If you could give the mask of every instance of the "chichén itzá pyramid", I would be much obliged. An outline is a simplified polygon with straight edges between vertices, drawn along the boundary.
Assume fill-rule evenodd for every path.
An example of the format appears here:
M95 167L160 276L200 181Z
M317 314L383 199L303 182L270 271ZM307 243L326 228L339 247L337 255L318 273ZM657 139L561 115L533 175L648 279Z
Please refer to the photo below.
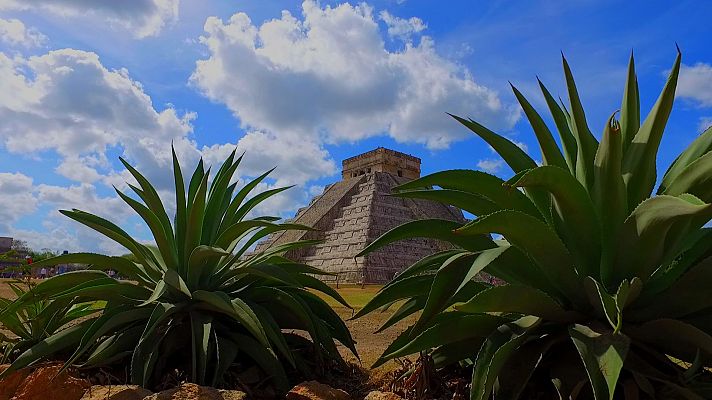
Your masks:
M401 198L390 196L391 188L420 177L420 159L416 157L382 147L344 160L341 180L325 187L323 193L312 199L309 205L299 210L291 222L313 227L316 231L285 231L272 235L257 245L256 252L277 245L297 240L318 239L324 241L319 244L287 253L287 257L336 274L339 283L383 283L388 281L397 273L423 257L448 248L446 244L430 239L412 239L396 242L363 257L353 257L382 234L401 224L412 220L437 218L465 222L461 210L439 203L416 199Z

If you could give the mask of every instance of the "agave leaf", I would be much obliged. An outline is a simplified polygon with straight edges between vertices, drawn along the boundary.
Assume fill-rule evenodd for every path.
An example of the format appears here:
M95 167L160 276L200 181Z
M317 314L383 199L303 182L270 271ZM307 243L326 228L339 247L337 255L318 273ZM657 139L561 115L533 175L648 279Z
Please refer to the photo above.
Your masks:
M683 361L692 362L696 356L698 351L708 362L712 357L712 336L692 325L677 319L661 318L648 321L638 326L632 326L627 329L629 336L663 350L664 354L668 354Z
M679 155L666 172L658 189L658 194L663 194L680 173L687 168L690 164L709 152L712 151L712 127L709 127L699 136Z
M475 215L485 215L500 210L499 206L483 196L460 191L446 189L436 190L419 190L403 191L393 194L394 197L407 198L412 198L428 200L450 205Z
M139 321L148 320L152 311L148 307L134 309L116 308L105 311L101 316L93 320L93 322L86 330L73 354L68 358L60 372L64 370L77 360L81 356L87 352L97 341L101 337L123 326Z
M220 335L216 335L216 354L218 358L218 362L216 364L215 370L212 381L209 385L214 387L218 384L220 377L222 377L233 364L239 353L239 349L237 344L231 340L227 339Z
M407 278L431 272L436 270L443 264L441 263L458 253L467 252L466 250L456 249L452 249L435 253L424 257L394 276L392 280L385 285L382 289L395 285L399 282Z
M570 125L573 135L576 139L578 151L576 161L576 176L583 186L589 190L593 185L593 178L594 160L598 145L597 141L589 129L575 82L568 63L562 53L562 61L570 103L571 111L571 123Z
M343 297L332 287L320 280L312 276L299 273L294 277L297 282L305 287L318 291L332 298L344 306L350 309L353 309Z
M431 357L436 368L442 368L457 363L461 365L472 366L474 363L472 354L479 349L486 338L481 338L477 337L449 344L448 346L442 346L435 349L431 352Z
M471 392L470 397L473 400L484 400L490 397L497 377L502 368L510 357L516 350L521 345L529 338L529 332L537 327L541 322L541 318L530 316L525 316L513 322L502 325L489 336L482 345L477 355L473 371Z
M637 76L635 70L635 66L633 53L631 51L628 67L626 85L624 91L621 109L621 128L620 133L621 137L620 141L621 145L622 153L626 152L636 134L640 127L640 109Z
M694 265L701 260L712 255L712 228L702 228L688 239L688 245L682 249L680 256L667 268L659 268L651 277L649 281L646 285L646 289L641 296L641 302L647 302L655 299L657 294L669 288L674 283Z
M360 310L350 319L356 319L385 305L390 304L396 301L412 297L419 294L423 294L429 291L432 280L432 276L414 276L401 280L399 284L383 288Z
M289 385L286 374L279 360L272 350L264 347L258 342L249 336L233 332L226 333L237 344L240 351L244 352L252 359L266 372L267 372L279 390L289 390Z
M112 363L130 355L139 339L144 327L139 325L135 325L108 337L99 343L87 358L81 365L81 367L95 367Z
M610 294L606 290L601 284L591 277L587 277L584 281L584 286L590 302L599 315L606 318L616 334L621 328L622 320L615 298Z
M179 273L184 273L183 269L185 264L186 256L184 249L185 244L187 217L187 210L186 189L180 164L176 155L175 149L172 144L171 148L173 164L176 206L174 233L175 239Z
M532 258L542 272L553 286L570 301L576 304L585 304L586 300L582 293L582 286L574 268L575 262L566 248L558 237L546 224L535 218L516 211L506 210L482 217L455 231L456 234L465 235L481 234L493 232L501 234L514 246L519 248Z
M493 175L481 171L465 170L448 170L434 173L403 184L395 188L394 192L409 191L416 189L430 189L433 185L446 189L465 192L484 197L495 203L501 209L514 209L537 217L541 215L533 203L522 193L518 190L509 190L503 187L503 180Z
M51 355L63 350L76 346L86 330L93 321L90 319L62 330L42 340L18 356L11 365L0 374L0 379L3 379L13 372L33 364Z
M185 282L179 274L173 269L169 269L164 272L163 280L169 287L176 290L185 296L189 299L192 297L191 292Z
M461 227L461 223L455 221L434 219L425 219L408 222L390 230L368 245L365 249L358 253L355 257L360 257L372 252L389 244L400 240L418 237L432 238L446 241L463 248L472 251L476 251L494 247L494 243L485 235L481 235L473 237L467 237L459 236L453 233L454 230Z
M412 297L403 302L399 308L394 312L390 316L374 333L379 333L387 329L407 317L422 309L425 305L427 299L426 295Z
M693 267L665 290L655 295L647 297L646 301L632 311L631 318L637 321L644 321L660 317L680 318L712 307L712 299L709 295L709 283L712 278L712 257L708 257Z
M249 306L242 300L238 298L231 298L222 292L210 292L202 290L193 291L193 299L204 303L216 311L230 316L242 325L265 347L271 347L261 323Z
M299 289L285 287L283 290L300 299L309 311L312 318L317 324L327 327L329 331L329 336L336 339L345 346L359 359L359 356L356 347L356 343L353 339L346 325L331 307L317 296L309 292ZM326 336L324 339L329 340Z
M122 158L118 158L140 185L142 190L136 192L146 204L151 211L151 212L155 214L167 237L167 240L172 250L175 251L175 239L172 233L172 227L168 216L159 195L151 183L138 171Z
M569 332L587 371L596 400L614 399L616 385L630 346L630 339L621 334L601 334L584 325L576 324L569 328Z
M456 310L468 313L515 313L540 317L550 321L569 322L582 317L579 313L564 310L553 298L538 290L527 286L511 284L491 287L480 292L464 304L455 305Z
M144 265L148 270L150 268L149 260L156 266L157 263L144 247L138 243L127 233L119 227L109 221L95 215L78 210L59 210L60 213L98 232L120 244L134 254L140 263Z
M622 168L624 181L627 189L629 209L632 209L643 200L650 196L656 181L656 159L659 145L673 104L675 91L681 63L681 54L679 50L667 81L658 99L633 139L624 156Z
M430 322L433 316L443 311L449 306L449 301L462 286L469 281L493 260L503 252L500 248L495 248L488 252L484 252L479 254L467 253L461 253L453 256L444 262L437 272L432 282L425 306L414 328L417 331Z
M90 265L92 270L105 270L109 269L114 270L120 275L124 276L132 280L138 280L145 283L150 282L160 277L160 273L154 269L147 270L133 262L123 257L107 256L94 253L71 253L64 254L38 261L33 263L33 268L38 268L63 264L73 263Z
M201 384L205 382L205 378L208 361L208 346L212 328L212 318L208 315L198 312L190 312L192 344L192 381Z
M561 335L550 335L540 339L533 340L520 346L503 367L498 377L497 384L495 388L495 397L500 398L511 399L515 400L521 397L522 392L528 383L532 375L546 354L553 345L557 344L563 339Z
M451 114L448 114L462 124L475 133L488 143L505 161L515 173L528 169L535 168L537 165L535 161L519 147L508 139L491 131L485 127L474 121L465 119Z
M510 84L513 91L533 129L540 147L544 165L548 165L557 166L565 169L567 166L566 162L560 150L549 129L541 117L522 94L514 86Z
M202 230L205 237L205 243L212 243L216 236L219 229L219 223L222 219L222 214L226 209L222 207L225 203L229 204L232 193L229 189L231 180L239 165L241 158L234 162L233 161L236 152L235 148L221 166L214 178L209 190L204 221Z
M233 224L239 221L235 216L238 210L249 193L275 169L273 168L246 184L231 201L225 212L224 217L218 232L221 233Z
M594 184L591 196L596 207L601 220L602 231L607 233L602 235L600 273L601 280L607 286L611 284L615 241L616 235L628 214L628 210L625 185L621 174L622 152L623 140L620 126L614 118L615 112L609 119L604 130L603 136L594 161ZM635 125L635 121L628 121L628 123ZM627 118L633 118L636 116L632 115Z
M189 212L186 227L186 235L184 249L183 249L186 260L194 249L203 243L203 235L202 230L205 212L207 185L210 170L208 170L204 175L197 189L194 197L190 198L188 202L189 206Z
M683 235L694 229L698 229L707 222L712 214L712 204L694 204L687 200L679 197L661 195L646 200L638 206L626 220L617 239L616 257L614 263L614 275L617 281L627 278L638 277L645 282L670 250L665 244L671 230L678 226L682 225L686 230L675 232L679 235Z
M664 191L665 194L678 196L687 193L692 194L707 202L712 202L712 150L692 162L686 167L670 182L668 187Z
M441 346L446 346L452 343L473 338L484 338L488 336L499 326L507 322L506 318L487 314L473 315L468 315L463 313L450 311L439 315L437 320L430 326L422 331L414 330L414 332L421 332L401 347L384 354L381 358L390 359L396 358L418 353L418 352ZM473 353L477 349L472 349Z
M541 81L537 78L538 83L547 103L558 131L564 153L565 159L570 171L574 174L576 173L576 164L578 148L576 140L572 133L568 123L567 116L548 90Z
M598 239L600 235L600 225L596 211L586 190L567 170L556 166L543 166L529 171L515 179L510 180L505 184L517 187L539 187L551 193L554 199L554 207L561 220L561 229L564 242L575 258L578 271L583 275L597 275L600 255L600 244Z
M207 264L215 261L229 254L229 253L219 247L215 247L204 245L199 245L193 249L188 260L187 271L187 286L191 288L196 288L200 280L202 274L216 272L211 270L205 271L206 265Z
M165 280L160 280L155 286L152 290L151 295L138 306L141 307L155 302L165 294L167 290L167 286Z
M296 361L282 332L280 327L267 309L254 302L250 301L249 304L260 322L262 323L266 335L269 340L274 346L274 347L288 362L293 369L297 366Z
M151 231L159 250L164 264L170 268L177 268L177 257L174 243L172 241L172 232L169 225L167 232L159 219L159 218L152 210L126 195L114 187L115 191L119 196L125 202L144 220Z
M244 203L236 212L234 217L234 221L239 221L244 217L255 207L269 198L293 187L294 186L289 186L268 190L260 193L256 195Z

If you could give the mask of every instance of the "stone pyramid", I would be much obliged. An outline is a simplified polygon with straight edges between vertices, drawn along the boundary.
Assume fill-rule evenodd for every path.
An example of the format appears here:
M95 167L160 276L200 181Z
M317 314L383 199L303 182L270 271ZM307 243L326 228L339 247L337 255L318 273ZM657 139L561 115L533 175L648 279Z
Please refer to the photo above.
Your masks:
M260 251L272 246L298 240L317 239L324 240L320 244L288 253L288 257L336 274L336 276L323 278L335 280L339 283L383 283L388 281L396 274L423 257L448 248L447 244L431 239L412 239L394 243L363 257L353 257L386 231L410 220L434 218L465 222L462 212L458 209L438 203L423 200L405 199L389 196L393 187L420 177L420 159L403 153L383 148L379 148L343 161L342 180L328 186L305 207L298 211L292 222L314 227L316 231L290 231L274 234L258 244L256 250Z

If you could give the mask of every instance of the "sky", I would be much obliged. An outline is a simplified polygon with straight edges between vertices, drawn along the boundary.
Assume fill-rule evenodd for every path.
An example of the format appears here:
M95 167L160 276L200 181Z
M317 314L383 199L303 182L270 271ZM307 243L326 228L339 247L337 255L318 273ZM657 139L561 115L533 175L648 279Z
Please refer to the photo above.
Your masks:
M0 0L0 235L24 239L35 249L122 253L122 248L63 216L57 210L79 208L113 220L142 241L150 241L149 231L117 196L113 188L126 191L130 177L117 159L122 156L155 183L169 208L173 207L170 147L172 142L185 169L193 168L200 157L215 167L235 148L246 155L238 173L241 184L275 166L277 170L258 189L295 185L259 208L258 213L288 217L339 177L342 159L382 146L421 157L423 174L453 168L479 169L505 178L512 173L490 148L445 113L470 117L503 134L540 159L534 136L509 87L510 81L545 115L545 102L535 83L538 76L554 95L565 98L561 58L563 52L572 67L592 131L599 137L608 116L620 107L628 60L634 54L641 94L641 111L645 116L660 92L679 45L684 58L674 107L659 154L659 170L665 168L712 120L712 24L712 2L694 1L448 1L386 0L347 3L338 1L106 0Z

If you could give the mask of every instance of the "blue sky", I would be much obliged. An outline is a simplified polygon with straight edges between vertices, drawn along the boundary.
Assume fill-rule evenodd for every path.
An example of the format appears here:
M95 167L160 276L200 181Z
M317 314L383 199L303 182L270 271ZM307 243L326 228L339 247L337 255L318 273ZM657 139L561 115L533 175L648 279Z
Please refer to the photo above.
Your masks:
M122 155L154 180L170 205L170 143L174 142L184 165L194 165L200 156L216 164L236 146L247 154L239 179L246 180L276 165L275 177L261 188L296 184L282 197L264 205L260 212L288 216L339 176L341 159L381 146L420 156L424 173L451 168L482 169L505 177L510 172L487 146L447 117L446 112L469 116L508 136L539 158L537 146L508 86L511 81L543 112L543 99L535 86L538 75L554 94L564 96L560 54L564 51L576 77L592 131L600 132L608 115L619 108L629 53L634 51L640 85L642 113L647 113L657 96L675 56L675 43L683 50L683 65L677 99L658 158L662 169L712 121L712 52L710 48L712 3L696 1L568 1L372 1L365 3L279 1L97 0L34 1L0 0L0 233L28 240L34 248L115 251L121 250L58 214L56 209L78 207L119 221L128 231L147 241L149 233L115 196L112 185L125 190L126 175L117 160Z

